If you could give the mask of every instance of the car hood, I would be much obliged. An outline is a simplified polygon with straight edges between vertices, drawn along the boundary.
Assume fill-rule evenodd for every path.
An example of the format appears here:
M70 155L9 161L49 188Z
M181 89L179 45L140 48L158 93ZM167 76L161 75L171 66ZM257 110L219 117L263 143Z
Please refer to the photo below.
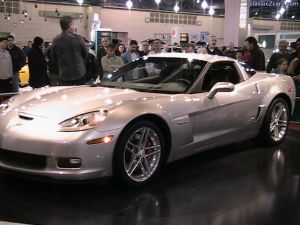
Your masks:
M74 87L61 90L57 90L51 93L43 94L42 95L38 92L34 97L18 106L18 112L23 115L28 115L48 118L65 119L87 112L100 109L110 109L129 102L130 101L137 101L141 99L158 97L159 94L139 92L129 89L121 89L98 87Z

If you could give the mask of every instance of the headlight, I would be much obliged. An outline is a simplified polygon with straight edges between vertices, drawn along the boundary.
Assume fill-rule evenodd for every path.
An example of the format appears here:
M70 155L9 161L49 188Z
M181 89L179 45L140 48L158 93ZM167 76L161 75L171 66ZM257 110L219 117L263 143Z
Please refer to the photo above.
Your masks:
M64 121L59 124L60 126L60 131L79 131L86 130L90 129L94 127L98 124L105 120L106 116L108 115L108 111L106 110L102 111L98 111L82 114L69 119Z

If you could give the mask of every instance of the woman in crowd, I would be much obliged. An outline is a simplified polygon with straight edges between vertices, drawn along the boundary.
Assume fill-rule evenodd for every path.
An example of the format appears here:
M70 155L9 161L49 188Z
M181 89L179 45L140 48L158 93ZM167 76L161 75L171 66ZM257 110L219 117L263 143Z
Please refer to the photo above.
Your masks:
M126 52L126 48L124 44L120 43L122 44L119 44L117 49L116 50L115 54L117 55L115 56L120 56L124 53Z

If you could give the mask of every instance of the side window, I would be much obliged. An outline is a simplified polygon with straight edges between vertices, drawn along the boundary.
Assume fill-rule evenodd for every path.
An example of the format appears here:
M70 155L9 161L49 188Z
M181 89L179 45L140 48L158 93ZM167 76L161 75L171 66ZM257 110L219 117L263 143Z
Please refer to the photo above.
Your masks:
M207 92L218 82L229 82L235 84L239 83L240 81L240 76L238 72L235 67L233 62L218 62L212 64L205 75L202 84L202 91Z

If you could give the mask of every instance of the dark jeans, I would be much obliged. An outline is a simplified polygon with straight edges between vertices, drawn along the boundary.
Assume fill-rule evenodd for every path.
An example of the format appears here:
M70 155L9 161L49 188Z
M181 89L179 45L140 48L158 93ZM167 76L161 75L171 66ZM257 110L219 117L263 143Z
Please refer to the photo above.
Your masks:
M85 85L85 77L82 78L77 80L66 81L60 80L59 83L60 86L72 86Z
M12 78L8 78L10 79L0 79L0 93L9 93L13 91L12 88Z

